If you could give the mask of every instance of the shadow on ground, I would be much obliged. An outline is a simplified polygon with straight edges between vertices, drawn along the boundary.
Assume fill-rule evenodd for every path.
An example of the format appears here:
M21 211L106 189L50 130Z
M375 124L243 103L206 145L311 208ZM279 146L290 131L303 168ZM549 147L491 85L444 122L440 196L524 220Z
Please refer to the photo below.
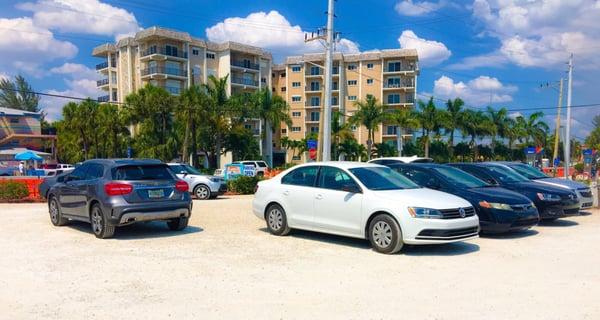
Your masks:
M479 246L475 244L466 242L458 242L456 243L433 245L405 245L400 254L412 256L452 256L466 254L479 251ZM370 241L361 239L315 232L300 230L292 230L288 237L321 242L333 245L337 245L355 248L365 250L371 250ZM270 233L267 228L261 228L260 230L266 233Z
M532 236L539 234L540 233L536 230L530 229L527 230L517 231L507 233L497 234L480 234L480 237L484 238L493 239L504 240L517 239L524 238Z
M170 231L165 222L159 221L153 221L151 222L143 222L121 227L117 227L113 239L120 240L145 239L181 236L194 233L203 232L202 228L195 226L189 226L185 229L181 231ZM89 233L91 237L94 235L91 229L90 224L77 221L71 221L67 226L78 231Z
M538 227L571 227L579 225L579 223L575 221L571 220L559 219L552 221L540 221L538 225Z

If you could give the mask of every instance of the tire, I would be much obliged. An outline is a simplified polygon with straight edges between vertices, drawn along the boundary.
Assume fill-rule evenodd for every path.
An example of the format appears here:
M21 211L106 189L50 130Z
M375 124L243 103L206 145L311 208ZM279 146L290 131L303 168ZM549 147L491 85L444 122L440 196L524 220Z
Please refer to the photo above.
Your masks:
M399 252L402 248L404 244L403 242L401 229L395 219L386 214L379 214L370 222L368 232L368 237L374 250L380 253L389 254L393 254Z
M61 212L59 203L56 197L55 196L51 196L48 203L49 208L49 212L51 221L54 226L63 226L67 224L68 223L68 219L67 219L62 216L62 212Z
M290 233L291 229L287 223L287 217L284 209L280 205L276 204L271 204L267 209L265 216L267 227L270 233L274 235L281 236L285 236Z
M113 236L115 232L115 226L109 225L106 216L98 204L93 204L90 215L90 221L93 233L97 238L104 239L109 238Z
M171 231L181 231L185 229L188 225L189 218L187 217L181 217L179 218L172 219L168 221L167 220L167 225Z
M203 184L199 184L194 188L193 193L196 198L200 200L205 200L210 199L212 195L209 187Z

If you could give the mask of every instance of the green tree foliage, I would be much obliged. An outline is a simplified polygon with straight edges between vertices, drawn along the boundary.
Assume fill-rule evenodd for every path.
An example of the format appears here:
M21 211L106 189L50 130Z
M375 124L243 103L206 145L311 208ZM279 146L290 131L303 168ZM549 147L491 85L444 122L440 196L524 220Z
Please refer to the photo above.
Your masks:
M597 115L593 118L592 123L594 127L590 134L589 135L585 140L586 147L591 148L598 150L600 150L600 115Z
M354 124L359 124L363 126L368 130L367 157L370 160L372 151L372 146L375 140L374 132L378 129L378 127L384 120L386 116L385 113L385 106L379 103L375 97L369 94L366 99L367 100L354 102L357 109L350 118L350 122Z
M24 77L17 75L13 81L9 79L2 79L0 82L0 107L10 108L23 110L33 112L39 112L39 105L40 98L38 94L35 94L33 89L30 84L26 81Z
M261 119L264 126L263 135L264 141L263 146L263 159L272 165L272 159L273 131L278 130L280 125L282 122L290 126L293 124L289 112L289 106L282 96L272 95L272 92L267 86L255 92L250 99L251 106L259 119Z

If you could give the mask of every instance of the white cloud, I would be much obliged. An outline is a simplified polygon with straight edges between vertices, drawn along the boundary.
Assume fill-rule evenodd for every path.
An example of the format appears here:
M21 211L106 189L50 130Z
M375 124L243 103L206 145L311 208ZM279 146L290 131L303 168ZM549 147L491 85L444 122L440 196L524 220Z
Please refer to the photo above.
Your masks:
M267 13L263 12L250 13L247 17L234 17L228 18L206 29L206 33L208 40L216 42L233 41L269 49L277 56L284 56L290 54L296 54L310 52L324 52L323 47L316 41L305 43L304 38L305 33L299 25L293 25L282 15L277 11L273 10ZM341 39L337 46L338 51L355 53L359 51L358 44L347 39Z
M95 70L91 69L84 65L75 63L66 63L61 66L50 69L50 72L54 74L72 75L74 77L80 78L99 79L100 76Z
M418 53L420 64L424 66L431 66L436 65L448 59L452 53L443 43L437 41L420 38L411 30L404 30L398 39L401 48L410 49L416 49Z
M394 7L397 13L401 15L408 16L422 16L436 11L440 9L446 5L446 1L441 0L438 2L430 2L428 1L416 2L412 0L404 0L398 2Z
M80 64L66 63L64 65L51 69L50 72L54 74L62 74L66 76L64 80L67 90L46 90L45 93L56 95L60 95L81 98L90 98L94 99L107 93L97 88L96 80L101 77L95 71ZM79 101L70 99L56 97L42 96L40 103L43 110L48 114L48 118L53 121L62 118L62 107L67 103L71 101Z
M76 46L67 41L61 41L54 38L53 33L46 29L35 25L30 18L16 18L14 19L0 19L0 55L2 58L0 61L0 67L4 67L8 65L14 68L17 61L26 61L32 64L37 64L60 58L72 58L77 54L78 50Z
M483 23L484 34L497 38L501 44L500 48L494 54L501 54L509 61L519 66L553 68L561 65L567 60L570 53L574 54L576 58L582 60L580 64L587 68L600 68L600 56L596 55L600 44L600 25L597 21L600 14L599 2L594 0L548 1L508 0L475 0L473 4L473 14L476 19ZM489 66L495 65L491 60Z
M6 79L10 79L10 76L8 74L1 72L0 73L0 81Z
M16 7L22 10L33 12L33 19L36 25L49 29L66 32L114 36L117 38L125 34L130 34L139 30L140 27L134 15L126 10L95 0L39 0L36 2L29 2L18 4Z
M457 63L451 64L447 68L451 70L469 70L480 67L486 67L492 65L496 67L501 67L506 65L509 61L503 54L499 53L492 53L476 56L468 57Z
M517 87L504 85L496 78L485 76L481 76L465 83L461 81L457 82L447 76L443 76L434 81L433 95L442 99L453 99L459 97L464 100L467 104L474 106L482 106L491 103L501 103L513 101L511 94L517 91Z

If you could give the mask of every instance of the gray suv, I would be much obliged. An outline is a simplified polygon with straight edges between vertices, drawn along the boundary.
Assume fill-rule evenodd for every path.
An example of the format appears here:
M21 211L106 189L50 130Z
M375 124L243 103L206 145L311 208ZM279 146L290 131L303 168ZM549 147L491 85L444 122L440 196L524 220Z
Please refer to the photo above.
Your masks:
M56 183L49 189L47 196L51 221L56 226L65 225L71 219L90 223L95 236L99 238L109 238L115 233L115 227L142 221L164 220L172 231L182 230L187 227L192 207L192 203L187 183L179 179L168 169L167 165L157 160L127 159L100 159L86 161L70 173L58 177Z

